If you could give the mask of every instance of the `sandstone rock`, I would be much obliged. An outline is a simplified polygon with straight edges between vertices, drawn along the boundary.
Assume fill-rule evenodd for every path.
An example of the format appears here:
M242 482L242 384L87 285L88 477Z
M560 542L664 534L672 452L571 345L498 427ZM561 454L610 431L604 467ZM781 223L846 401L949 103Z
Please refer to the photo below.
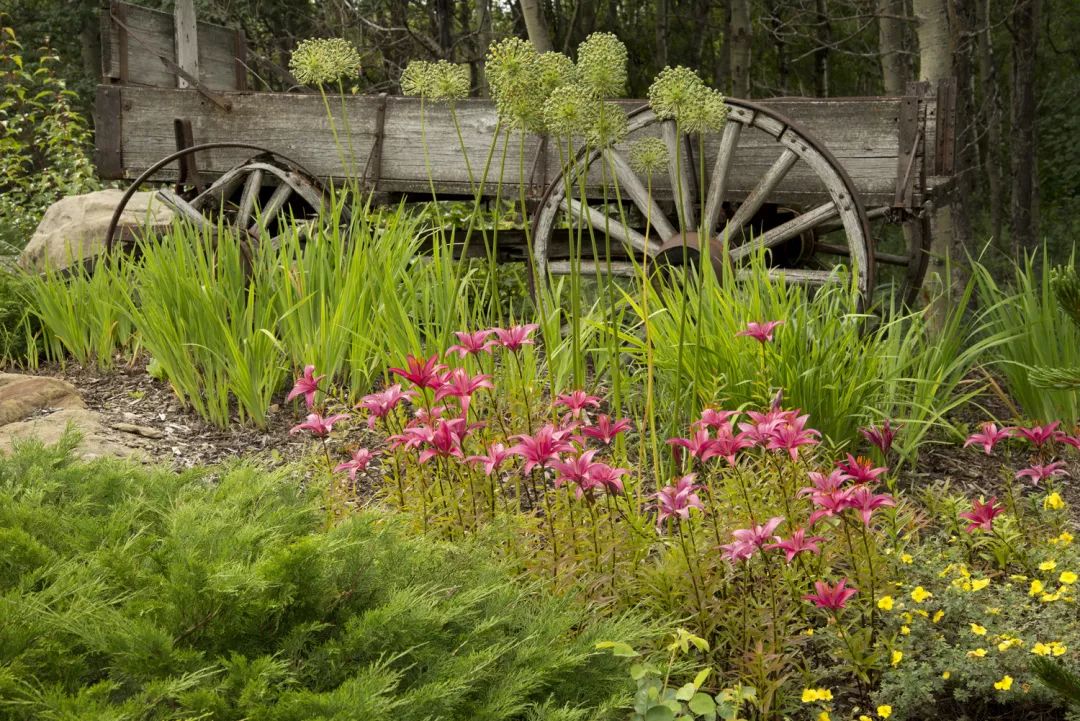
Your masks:
M0 426L0 452L9 452L17 444L35 440L47 445L58 442L70 426L79 432L81 439L74 452L80 459L91 460L106 456L135 458L141 460L147 456L141 450L127 444L104 426L98 413L82 408L56 410L50 414Z
M18 374L0 373L0 426L22 420L45 409L82 409L86 407L74 386L67 382L56 378Z
M124 191L117 189L107 189L84 194L62 198L49 207L19 259L20 266L28 270L44 270L46 266L53 268L61 268L98 254L104 249L106 229ZM156 226L167 226L173 218L173 211L155 199L152 191L134 193L121 217L117 233L122 237L131 237L133 232L147 223Z

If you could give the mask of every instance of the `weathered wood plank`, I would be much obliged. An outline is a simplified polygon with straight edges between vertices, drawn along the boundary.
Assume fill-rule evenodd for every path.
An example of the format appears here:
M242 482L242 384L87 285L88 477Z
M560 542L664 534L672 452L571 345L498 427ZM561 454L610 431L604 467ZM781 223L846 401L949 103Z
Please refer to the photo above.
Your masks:
M177 64L185 71L195 78L199 78L199 48L194 0L176 0L174 16L175 55ZM177 87L182 89L189 87L189 83L182 77L177 77Z

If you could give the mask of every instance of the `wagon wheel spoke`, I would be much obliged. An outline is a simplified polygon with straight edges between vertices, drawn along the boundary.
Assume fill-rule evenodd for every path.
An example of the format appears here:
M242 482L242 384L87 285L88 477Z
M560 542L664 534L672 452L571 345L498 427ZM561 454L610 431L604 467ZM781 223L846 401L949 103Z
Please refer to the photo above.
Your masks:
M156 197L163 203L170 208L180 217L195 224L200 229L209 224L207 218L189 203L171 190L167 189L159 189L156 193Z
M254 169L249 174L243 188L236 217L236 227L241 228L248 228L248 222L254 211L258 198L262 183L263 173L262 169Z
M769 268L766 272L771 279L778 280L782 279L787 282L814 287L823 287L829 285L836 285L851 279L845 274L835 269L829 270L794 268ZM753 275L753 269L743 268L737 272L736 277L740 279L748 279Z
M247 175L245 167L237 167L227 172L217 179L205 190L194 198L191 202L192 207L202 212L221 210L221 206L246 179ZM210 201L216 199L218 208L210 207Z
M821 223L839 215L839 209L833 201L829 201L755 237L750 241L730 250L729 255L734 260L740 260L762 249L772 248L813 228Z
M610 275L621 277L635 277L641 273L633 261L614 261L610 261ZM608 273L608 264L603 261L582 260L577 263L579 272L583 274ZM572 273L574 264L568 260L561 260L548 262L549 273L566 275Z
M281 183L274 191L270 198L257 216L255 223L248 228L249 233L258 234L259 231L267 229L282 209L284 205L292 193L292 187L282 180Z
M733 159L743 125L739 122L729 120L724 127L707 195L701 235L707 239L713 236L723 203Z
M789 147L784 150L743 202L736 211L721 232L721 238L729 242L757 212L800 157Z
M675 121L666 121L662 123L662 136L668 151L668 173L674 198L680 226L684 232L693 232L696 228L694 208L696 203L696 188L689 163L682 152L683 144L677 133Z
M614 169L614 173L621 187L625 190L641 213L646 219L649 226L654 229L659 237L665 239L676 235L677 231L648 191L647 187L633 170L624 156L614 148L604 150L604 156ZM650 244L655 246L650 250L654 250L659 245L650 240Z
M611 217L596 209L572 199L562 201L561 207L570 212L576 217L584 220L594 228L600 231L605 232L638 251L647 253L653 250L652 243L643 235L635 230L624 225L619 219Z

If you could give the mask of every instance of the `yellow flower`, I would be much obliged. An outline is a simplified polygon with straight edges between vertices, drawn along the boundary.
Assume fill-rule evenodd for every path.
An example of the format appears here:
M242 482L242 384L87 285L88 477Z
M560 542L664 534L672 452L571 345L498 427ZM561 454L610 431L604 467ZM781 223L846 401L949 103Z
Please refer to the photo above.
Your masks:
M812 628L807 628L801 633L806 636L813 636L814 634L814 629Z
M924 618L928 618L929 617L929 613L924 609L916 609L914 612L915 614L920 616Z
M1044 590L1044 585L1041 580L1036 579L1032 580L1029 591L1029 596L1035 596L1042 593Z
M1056 510L1060 510L1065 507L1065 503L1059 493L1055 491L1044 498L1043 505L1044 509Z
M989 585L991 579L973 579L971 582L971 591L977 591L981 590Z
M1051 647L1048 645L1041 642L1036 642L1030 650L1030 653L1041 656L1049 656L1051 653Z
M986 607L985 612L989 615L999 615L1001 611L1000 607Z
M1067 647L1058 641L1055 641L1050 644L1051 650L1053 656L1061 656L1067 651Z
M879 717L885 719L889 718L892 713L892 707L889 705L879 705L876 710Z
M901 636L902 635L909 635L910 633L910 627L906 625L902 625L900 629Z
M887 595L878 599L877 603L877 607L882 610L887 611L892 611L894 604L893 596Z
M918 586L911 592L911 598L917 603L922 603L933 596L933 594L927 591L922 586Z
M1001 636L1002 640L998 645L999 652L1004 652L1013 647L1018 646L1022 646L1023 644L1022 640L1018 638L1009 636Z
M901 553L900 558L901 562L905 564L912 564L914 559L913 560L913 556L907 553Z
M1063 545L1067 545L1071 544L1074 539L1072 535L1068 532L1064 531L1054 540Z
M858 717L858 721L871 721L873 720L869 717L864 714Z
M1059 576L1059 582L1063 584L1070 585L1076 583L1078 577L1076 573L1069 571L1063 571Z
M976 658L980 658L985 657L987 652L985 648L978 648L967 652L968 657Z
M939 609L934 615L931 621L936 624L942 619L945 614L944 611Z
M1007 691L1011 688L1013 681L1012 677L1007 674L1001 678L1002 679L994 683L994 688L1001 691Z
M903 657L902 651L898 650L893 650L891 657L891 665L895 667L899 664Z
M902 621L910 625L913 621L913 616L911 612L906 611L901 614Z
M1043 562L1039 564L1038 568L1042 571L1051 571L1055 569L1057 564L1055 560L1049 560Z
M1042 595L1039 600L1043 603L1048 603L1056 601L1061 598L1060 590L1052 594L1047 593Z
M817 721L831 721L831 717L828 711L822 710L817 717Z
M944 680L948 680L951 676L951 672L947 670L942 673L941 678Z
M987 629L981 625L974 623L970 623L970 629L973 634L980 636L986 635Z
M801 699L803 703L812 703L818 701L832 701L831 689L819 688L815 689L809 688L805 688L802 693Z

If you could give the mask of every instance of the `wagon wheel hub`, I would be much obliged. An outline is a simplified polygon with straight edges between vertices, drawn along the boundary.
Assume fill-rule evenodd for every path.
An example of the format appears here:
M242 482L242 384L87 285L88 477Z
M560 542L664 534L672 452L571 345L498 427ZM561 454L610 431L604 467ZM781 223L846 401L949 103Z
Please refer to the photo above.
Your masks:
M699 265L702 253L702 246L699 234L695 232L673 234L663 241L657 249L653 257L657 265L681 266L686 264ZM714 235L709 241L709 257L715 272L719 278L723 271L725 256L724 244L719 236Z

